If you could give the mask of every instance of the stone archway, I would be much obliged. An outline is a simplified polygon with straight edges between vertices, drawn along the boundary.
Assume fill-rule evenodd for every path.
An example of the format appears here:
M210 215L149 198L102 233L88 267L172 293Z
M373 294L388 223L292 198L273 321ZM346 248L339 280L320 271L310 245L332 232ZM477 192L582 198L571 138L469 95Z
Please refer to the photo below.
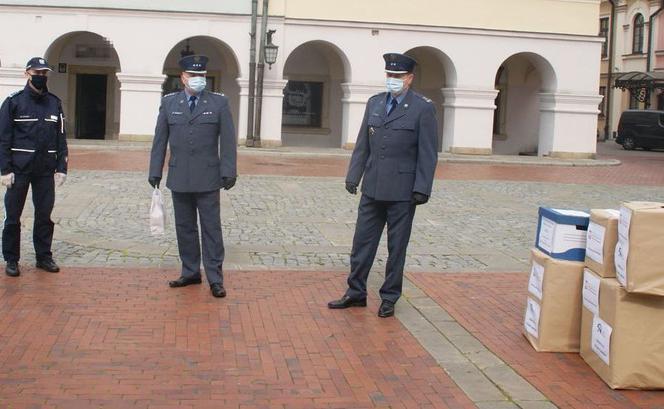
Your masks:
M511 155L537 155L539 151L540 138L541 102L541 94L556 92L556 75L550 63L540 55L532 53L518 53L508 58L501 64L496 73L495 88L498 92L496 99L496 109L494 113L493 139L492 150L494 154Z
M288 82L285 86L282 113L282 144L288 146L340 147L342 143L344 112L342 100L344 96L342 85L350 80L350 69L346 57L338 47L325 41L310 41L299 46L291 52L285 63L283 76Z
M432 100L436 107L438 126L438 150L442 152L444 144L444 129L445 113L443 108L444 98L442 91L445 88L451 88L455 86L456 80L456 72L453 64L449 57L438 49L427 46L413 48L405 53L405 54L415 59L417 63L415 70L415 77L412 88L417 92Z
M236 129L238 125L240 104L240 87L237 81L239 74L239 66L236 55L228 45L217 38L206 36L194 36L180 41L172 47L164 61L163 73L166 77L162 89L162 95L183 89L180 80L181 69L178 63L181 58L189 53L208 56L209 60L207 67L207 82L209 91L221 93L228 97Z
M116 139L119 132L120 116L120 84L115 74L121 71L121 63L111 41L96 33L84 31L69 32L55 40L48 48L45 57L53 69L49 82L49 90L59 96L63 102L63 109L67 117L68 137L82 139Z

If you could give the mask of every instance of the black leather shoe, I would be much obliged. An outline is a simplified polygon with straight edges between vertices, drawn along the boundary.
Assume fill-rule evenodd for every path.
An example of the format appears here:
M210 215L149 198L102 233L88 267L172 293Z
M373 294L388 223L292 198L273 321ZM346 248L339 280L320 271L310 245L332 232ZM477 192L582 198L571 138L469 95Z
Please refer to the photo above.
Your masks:
M366 302L366 298L358 299L353 299L346 295L344 295L341 299L332 301L328 303L328 308L333 309L343 309L351 307L366 307L367 303Z
M44 260L38 260L36 263L36 267L40 269L44 270L48 272L55 273L59 272L60 270L59 266L51 259L48 259Z
M395 311L394 303L393 303L389 301L383 300L378 311L378 316L382 318L390 317L394 315Z
M13 277L17 277L20 276L20 270L17 262L13 261L7 261L6 263L6 267L5 271L7 276Z
M210 289L213 296L217 298L222 298L226 296L226 291L222 285L218 283L214 283L210 285Z
M171 288L183 287L194 284L201 284L201 281L202 282L200 277L194 278L179 277L177 280L171 281L168 283Z

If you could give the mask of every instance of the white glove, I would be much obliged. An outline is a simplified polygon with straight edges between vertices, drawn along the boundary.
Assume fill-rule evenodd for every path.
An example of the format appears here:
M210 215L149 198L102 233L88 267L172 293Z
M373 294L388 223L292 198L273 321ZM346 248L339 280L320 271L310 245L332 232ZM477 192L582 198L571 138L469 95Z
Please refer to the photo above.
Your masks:
M58 186L59 187L63 185L66 180L67 175L64 173L55 173L54 177L56 186Z
M10 187L14 184L15 178L15 177L14 173L10 173L5 175L0 176L0 181L2 185L7 187L8 188L12 188Z

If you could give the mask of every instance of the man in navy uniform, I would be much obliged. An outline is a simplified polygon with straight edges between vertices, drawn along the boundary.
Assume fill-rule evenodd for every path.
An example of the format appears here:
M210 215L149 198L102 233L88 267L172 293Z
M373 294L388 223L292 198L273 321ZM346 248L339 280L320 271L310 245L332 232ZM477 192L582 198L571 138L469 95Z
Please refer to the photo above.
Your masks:
M348 289L343 297L328 304L331 309L366 306L367 280L384 227L387 223L388 247L389 254L386 267L385 280L380 290L382 302L378 311L378 317L388 317L394 315L394 306L401 294L406 252L411 232L416 206L427 202L431 193L437 159L437 125L434 105L430 100L410 90L414 76L413 71L417 61L405 55L390 53L384 55L387 91L376 95L369 99L346 177L346 191L356 195L358 184L363 176L362 193L351 254L351 270L348 279Z
M6 262L6 275L14 277L19 276L20 242L21 225L20 220L30 186L32 186L32 197L34 209L33 242L36 255L36 267L56 274L60 269L53 259L51 249L54 227L51 215L55 199L55 185L61 186L66 178L68 152L65 133L63 112L60 99L48 91L47 85L48 75L51 70L44 58L34 57L27 62L25 75L28 81L23 89L10 95L3 103L0 112L0 183L7 188L4 199L6 217L2 234L2 246L3 256Z
M206 91L206 68L208 57L193 55L182 58L179 63L183 71L180 77L185 90L163 96L157 121L151 156L148 181L152 187L159 187L167 149L170 145L170 154L167 186L172 192L174 212L179 253L182 264L181 276L176 280L169 282L170 287L181 287L201 283L201 241L204 268L213 297L225 297L222 266L224 259L224 251L220 215L220 189L230 190L235 184L237 175L236 168L237 146L234 126L227 98L221 94ZM198 219L199 219L203 238L199 242Z

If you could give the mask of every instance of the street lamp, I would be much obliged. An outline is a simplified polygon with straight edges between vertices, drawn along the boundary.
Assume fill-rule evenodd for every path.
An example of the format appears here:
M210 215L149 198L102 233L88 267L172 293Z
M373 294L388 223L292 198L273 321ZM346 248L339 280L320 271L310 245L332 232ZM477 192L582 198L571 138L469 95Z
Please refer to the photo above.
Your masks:
M277 30L268 30L267 35L267 43L264 47L265 61L268 65L271 70L271 65L275 63L277 59L278 50L278 46L274 45L272 42L272 36Z

